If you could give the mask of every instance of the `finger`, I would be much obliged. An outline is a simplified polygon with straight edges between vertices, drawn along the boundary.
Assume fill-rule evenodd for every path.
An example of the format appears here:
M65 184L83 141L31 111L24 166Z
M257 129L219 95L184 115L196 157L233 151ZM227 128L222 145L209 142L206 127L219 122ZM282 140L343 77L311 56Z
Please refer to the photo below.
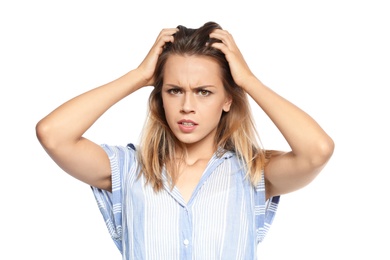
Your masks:
M230 50L228 47L225 43L221 43L217 42L215 44L214 42L211 46L214 48L218 49L224 53L226 56Z
M157 38L157 40L162 39L160 38L167 39L167 36L169 36L168 39L172 39L173 35L179 30L176 28L171 28L167 29L164 29L162 30Z
M235 44L234 40L232 36L228 31L219 29L217 29L210 33L209 37L211 38L215 38L221 41L226 45L229 47L233 47Z
M160 55L163 49L163 48L167 42L174 42L174 34L179 30L176 28L172 28L170 29L163 29L158 36L156 40L154 45L154 49L158 48L157 49L157 53Z

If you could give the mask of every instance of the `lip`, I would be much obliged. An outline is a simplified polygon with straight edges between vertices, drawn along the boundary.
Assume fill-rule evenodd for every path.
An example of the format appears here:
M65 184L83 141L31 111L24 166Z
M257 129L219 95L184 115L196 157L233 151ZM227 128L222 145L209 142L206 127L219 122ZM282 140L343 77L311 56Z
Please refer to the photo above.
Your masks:
M194 131L198 125L197 123L191 120L185 119L183 119L177 122L180 130L185 133L190 133Z

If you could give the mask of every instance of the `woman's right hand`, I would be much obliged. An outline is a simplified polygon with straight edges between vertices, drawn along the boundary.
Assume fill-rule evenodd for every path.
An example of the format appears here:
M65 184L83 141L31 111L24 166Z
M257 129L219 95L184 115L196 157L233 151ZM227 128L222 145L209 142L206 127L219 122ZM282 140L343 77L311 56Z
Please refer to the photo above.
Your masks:
M142 86L153 85L153 76L159 55L161 54L166 42L173 42L174 39L173 34L177 32L177 29L164 29L160 33L156 41L142 63L134 70L130 71L121 77L108 83L77 96L66 102L61 105L38 122L36 128L37 136L43 147L54 161L66 172L76 178L92 186L110 191L111 189L111 170L109 160L105 152L101 146L83 137L84 133L92 126L96 120L112 106L120 100L134 92Z
M176 28L170 28L168 29L163 29L159 34L154 44L150 50L147 55L137 69L144 79L146 83L145 86L154 86L154 79L153 77L158 58L162 52L164 47L167 42L174 42L174 34L179 30Z

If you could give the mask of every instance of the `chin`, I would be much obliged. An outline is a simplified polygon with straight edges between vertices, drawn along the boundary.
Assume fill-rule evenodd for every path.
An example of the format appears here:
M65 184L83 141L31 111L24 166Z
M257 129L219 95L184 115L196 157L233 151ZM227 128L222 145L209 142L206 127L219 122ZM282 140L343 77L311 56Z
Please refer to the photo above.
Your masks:
M201 140L190 138L177 138L179 141L180 142L183 144L190 145L198 142Z
M192 134L179 134L174 136L176 137L176 138L180 143L188 145L194 144L199 142L203 139L202 138L196 137Z

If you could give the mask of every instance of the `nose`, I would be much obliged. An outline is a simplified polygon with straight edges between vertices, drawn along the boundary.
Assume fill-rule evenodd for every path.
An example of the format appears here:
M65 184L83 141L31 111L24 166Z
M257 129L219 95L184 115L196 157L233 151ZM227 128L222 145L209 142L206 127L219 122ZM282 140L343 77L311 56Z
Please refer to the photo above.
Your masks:
M191 113L195 112L195 102L194 97L191 92L188 92L183 95L183 101L182 105L181 112L186 113Z

